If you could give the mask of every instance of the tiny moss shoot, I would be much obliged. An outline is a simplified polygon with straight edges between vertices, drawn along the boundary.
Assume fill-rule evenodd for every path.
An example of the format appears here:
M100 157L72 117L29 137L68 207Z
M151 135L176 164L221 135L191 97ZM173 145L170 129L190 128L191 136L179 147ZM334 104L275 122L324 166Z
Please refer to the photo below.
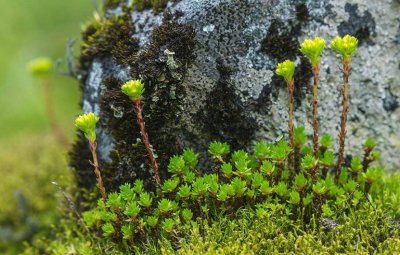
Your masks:
M352 60L351 56L357 52L357 46L358 42L357 38L347 35L342 38L337 36L331 43L331 48L339 52L341 55L340 59L343 65L341 70L343 75L343 86L341 89L341 93L343 97L342 102L342 110L340 130L339 139L339 153L336 168L335 182L337 183L339 179L344 157L345 140L346 132L346 127L348 107L348 85L349 77L352 71L352 67L351 69L350 66Z
M50 122L50 126L53 133L59 142L64 146L68 146L69 142L64 133L61 129L58 123L54 109L54 105L51 94L51 83L48 76L53 68L53 63L52 59L43 57L44 58L38 58L33 60L29 62L27 68L29 73L34 76L39 78L45 98L45 107L48 120Z
M144 84L139 80L132 80L127 82L121 87L121 91L125 94L130 97L130 98L134 103L137 116L138 123L140 126L142 138L148 153L151 161L154 174L154 178L156 181L159 193L162 194L162 188L160 179L158 171L158 166L151 147L149 140L148 135L145 130L145 124L143 118L143 107L141 104L141 96L144 92Z
M104 187L98 162L97 153L97 146L95 128L96 128L96 124L99 120L99 118L94 114L90 112L90 113L82 115L77 118L75 122L76 127L82 131L85 135L89 142L92 154L93 160L94 161L90 163L94 166L95 170L94 171L96 175L96 180L97 180L102 197L104 203L107 203L106 191Z
M325 41L317 36L314 40L306 39L301 45L300 51L311 61L312 66L313 78L314 78L313 83L313 100L311 104L313 108L313 120L312 124L314 132L313 143L314 155L317 159L318 155L318 129L317 112L318 100L317 102L318 95L317 91L318 87L319 75L320 69L319 64L320 66L320 56L325 47Z
M289 96L289 102L288 116L289 114L288 126L289 140L291 148L294 148L294 137L293 132L294 134L293 115L293 101L294 81L293 76L295 69L295 63L289 60L286 60L285 62L279 63L276 70L276 74L282 76L286 82ZM293 151L290 153L289 168L289 169L291 173L291 179L294 175L295 155Z

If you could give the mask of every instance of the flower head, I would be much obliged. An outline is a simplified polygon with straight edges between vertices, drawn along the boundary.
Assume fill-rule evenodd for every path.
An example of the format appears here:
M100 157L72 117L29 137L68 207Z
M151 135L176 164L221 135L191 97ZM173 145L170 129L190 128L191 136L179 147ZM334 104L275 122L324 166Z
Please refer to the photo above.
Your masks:
M304 54L305 54L308 59L310 59L311 62L313 66L318 66L320 62L320 56L325 47L325 40L322 39L318 37L317 37L313 39L315 40L306 39L301 45L301 47L300 51Z
M291 60L287 60L283 62L278 64L276 71L276 74L282 76L287 81L291 81L295 70L295 66L294 62L290 61Z
M47 74L48 72L52 70L53 66L53 62L52 59L43 57L45 58L38 58L33 60L29 62L27 68L30 73L35 76L39 76Z
M357 52L357 46L358 42L357 38L347 35L342 38L337 36L331 43L331 48L338 51L342 56L344 60L347 60L353 55Z
M82 115L81 115L76 119L75 124L77 128L78 128L85 133L86 138L92 142L94 142L96 140L96 136L95 132L96 124L99 120L99 119L96 115L91 112L90 113Z
M134 101L138 100L145 90L144 88L144 84L139 80L133 80L126 82L121 88L122 92L128 96Z

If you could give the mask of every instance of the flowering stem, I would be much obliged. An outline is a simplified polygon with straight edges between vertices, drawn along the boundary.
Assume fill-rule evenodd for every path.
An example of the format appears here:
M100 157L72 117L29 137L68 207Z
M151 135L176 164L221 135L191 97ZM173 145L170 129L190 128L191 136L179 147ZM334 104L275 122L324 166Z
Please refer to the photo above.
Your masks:
M346 126L347 119L348 105L348 80L351 73L350 65L351 61L351 59L347 60L342 59L343 67L342 71L343 75L343 79L344 83L343 88L341 88L341 93L343 97L342 102L342 106L343 106L342 110L341 121L341 130L339 136L339 141L340 145L338 159L336 167L335 180L336 185L338 182L341 171L342 163L343 165L344 151L345 144Z
M289 140L291 149L292 147L292 152L290 153L289 164L289 170L291 173L291 179L293 179L295 174L294 170L295 160L295 156L293 151L294 147L294 138L293 134L294 130L293 119L293 99L294 83L294 79L286 81L289 95L289 108L288 112L289 116L288 126Z
M100 170L99 168L97 154L97 142L90 140L89 139L89 143L90 143L93 160L93 162L91 162L95 169L94 171L96 175L96 179L98 183L99 187L103 200L104 204L108 203L107 202L107 200L105 188L104 188Z
M317 92L319 76L319 72L320 70L319 65L315 65L312 69L313 74L314 78L313 85L313 100L311 104L312 104L313 110L313 120L312 124L314 133L313 140L314 157L318 159L318 130L317 111L318 102L317 99L318 95Z
M154 178L156 181L159 194L162 195L162 187L158 171L158 166L156 161L152 150L150 146L150 141L149 143L148 135L145 130L145 125L142 114L143 110L142 105L141 107L141 102L140 98L134 101L134 102L137 115L138 123L140 126L142 138L149 155L154 173Z
M68 145L68 141L63 132L58 124L55 112L54 111L54 106L51 94L50 82L47 76L43 76L41 80L41 83L45 98L45 106L47 114L47 117L50 123L51 129L53 133L59 141L61 144L66 146Z

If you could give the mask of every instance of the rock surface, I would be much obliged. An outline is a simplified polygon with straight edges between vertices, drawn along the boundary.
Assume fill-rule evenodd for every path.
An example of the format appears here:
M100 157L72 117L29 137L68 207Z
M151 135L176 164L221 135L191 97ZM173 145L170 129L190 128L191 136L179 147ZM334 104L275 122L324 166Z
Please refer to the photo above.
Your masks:
M400 24L398 17L400 10L400 1L384 0L380 1L310 0L303 1L287 0L183 0L167 4L170 12L181 11L178 22L192 25L195 29L198 42L195 58L178 86L182 86L185 91L174 128L181 148L191 147L204 158L209 143L214 140L228 141L236 148L251 148L255 141L273 142L280 135L287 136L287 94L284 82L274 74L276 64L288 58L296 62L295 87L296 102L294 112L295 125L304 125L310 135L313 130L306 120L311 120L311 78L308 63L297 50L302 40L317 36L325 39L328 44L337 35L351 34L359 38L360 45L352 63L354 69L349 83L349 115L345 154L362 156L363 142L370 137L374 138L385 161L381 162L388 170L396 170L400 165L398 154L400 150L400 112L398 100L400 93ZM341 99L339 90L342 83L338 55L327 46L321 59L318 118L319 122L319 134L329 134L334 138L333 149L337 152L341 109L340 105ZM93 59L86 82L83 103L83 112L93 111L100 115L99 101L101 97L105 79L112 75L123 82L131 78L130 68L115 63L108 57ZM162 23L163 13L154 15L152 10L131 11L132 21L136 28L135 38L139 38L141 50L146 45L153 29ZM109 153L113 151L113 138L104 126L99 134L100 154L102 161L110 161ZM106 18L123 13L121 6L106 12ZM124 109L115 109L115 118L124 113ZM147 97L143 100L149 105L154 98ZM170 87L170 96L174 97L174 88ZM235 116L227 114L231 109ZM158 155L167 158L172 155ZM166 58L160 60L166 64Z

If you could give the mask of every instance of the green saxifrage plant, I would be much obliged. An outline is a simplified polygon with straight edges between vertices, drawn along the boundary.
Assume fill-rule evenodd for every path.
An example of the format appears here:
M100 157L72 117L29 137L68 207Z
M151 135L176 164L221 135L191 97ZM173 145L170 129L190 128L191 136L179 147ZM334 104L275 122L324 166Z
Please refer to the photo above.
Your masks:
M325 44L324 40L317 38L313 41L305 41L302 46L302 51L311 60L314 75L313 92L313 150L306 146L308 136L303 126L294 128L293 119L294 62L286 61L278 65L276 73L284 78L287 84L289 96L288 124L289 144L283 140L270 144L263 142L255 144L253 152L247 152L242 150L232 151L227 143L215 141L210 144L208 151L213 162L211 172L198 167L198 155L191 149L186 149L182 154L172 157L167 168L170 178L163 181L159 179L157 164L144 128L143 111L141 104L141 97L145 86L139 81L130 81L122 86L122 92L130 97L133 101L145 146L151 159L157 186L157 193L143 189L143 181L137 179L133 185L127 183L121 186L118 192L109 193L106 199L100 199L96 209L82 213L87 225L95 232L101 231L104 237L113 244L116 249L125 251L150 238L160 240L167 237L176 247L187 232L193 228L203 232L220 217L225 217L231 220L236 219L242 210L251 210L260 222L275 214L281 214L295 228L305 230L321 225L327 230L335 227L342 213L361 204L374 183L379 181L382 171L379 167L370 167L370 163L378 158L378 153L374 152L375 144L369 138L364 147L365 152L364 159L354 157L349 168L342 168L336 181L328 175L333 165L334 154L331 148L332 138L326 134L318 141L317 116L317 91L320 57ZM89 131L83 129L90 141L93 134Z

